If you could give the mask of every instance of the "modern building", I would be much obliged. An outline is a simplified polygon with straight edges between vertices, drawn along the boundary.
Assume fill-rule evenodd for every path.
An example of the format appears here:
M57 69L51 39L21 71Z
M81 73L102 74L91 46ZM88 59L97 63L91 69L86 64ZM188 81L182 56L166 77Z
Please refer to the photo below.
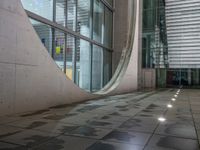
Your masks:
M200 136L199 114L200 110L199 90L200 84L200 46L199 42L200 30L200 4L199 0L0 0L0 149L35 150L59 150L63 149L76 150L121 150L166 149L199 150Z

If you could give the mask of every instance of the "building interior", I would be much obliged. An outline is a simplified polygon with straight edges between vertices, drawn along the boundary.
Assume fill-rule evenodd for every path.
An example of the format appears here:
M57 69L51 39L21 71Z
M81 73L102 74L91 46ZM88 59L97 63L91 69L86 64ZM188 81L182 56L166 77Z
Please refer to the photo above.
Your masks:
M194 0L0 0L0 150L200 150L200 14L200 0Z

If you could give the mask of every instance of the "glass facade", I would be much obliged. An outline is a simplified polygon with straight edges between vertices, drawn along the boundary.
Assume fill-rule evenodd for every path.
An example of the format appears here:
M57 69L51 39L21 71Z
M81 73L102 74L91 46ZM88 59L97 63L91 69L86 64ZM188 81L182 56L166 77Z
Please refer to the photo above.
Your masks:
M143 26L142 45L142 67L145 68L163 68L167 67L167 37L166 32L165 13L165 4L164 0L144 0L143 7Z
M101 89L104 85L108 83L112 76L112 52L113 16L112 0L109 0L106 2L102 0L33 0L21 0L23 5L25 9L35 14L34 18L29 14L30 20L41 41L47 49L49 53L52 57L59 68L65 73L68 78L72 80L80 87L88 91L96 91Z
M189 0L184 1L174 0L144 0L143 5L143 23L142 46L142 66L144 69L149 68L156 70L156 79L157 87L174 87L183 85L183 87L189 87L200 88L199 61L199 53L197 50L199 44L197 38L199 37L198 28L195 23L200 20L195 17L196 16L192 17L193 11L197 9L195 3L188 6ZM186 16L190 16L190 24L189 28L187 25L188 23ZM192 27L192 31L190 27L190 26Z

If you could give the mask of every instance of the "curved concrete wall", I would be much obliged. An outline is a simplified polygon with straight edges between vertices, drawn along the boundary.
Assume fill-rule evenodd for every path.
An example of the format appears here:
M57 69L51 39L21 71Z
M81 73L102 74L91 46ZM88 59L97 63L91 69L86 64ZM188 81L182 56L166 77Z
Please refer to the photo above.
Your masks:
M100 95L87 93L78 87L63 74L40 41L31 24L21 4L20 0L1 0L0 3L0 89L0 114L3 115L23 112L43 109L52 106L70 103L77 102L102 96L100 93ZM130 62L125 71L123 77L119 80L117 85L107 94L112 94L129 92L137 89L138 63L137 65L138 41L138 28L139 10L137 12L137 20L135 26L136 31L134 34L134 41L133 50L130 57ZM137 10L138 10L140 4L137 4Z

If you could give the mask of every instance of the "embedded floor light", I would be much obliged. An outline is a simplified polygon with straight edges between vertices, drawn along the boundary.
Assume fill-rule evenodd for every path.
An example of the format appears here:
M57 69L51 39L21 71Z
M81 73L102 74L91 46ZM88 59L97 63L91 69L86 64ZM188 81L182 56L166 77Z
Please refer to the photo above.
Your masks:
M174 98L170 99L173 101L176 101L176 99Z
M172 108L174 106L170 104L167 105L168 108Z
M163 117L160 117L159 116L158 121L163 122L167 120Z
M174 95L174 97L179 97L176 95Z

